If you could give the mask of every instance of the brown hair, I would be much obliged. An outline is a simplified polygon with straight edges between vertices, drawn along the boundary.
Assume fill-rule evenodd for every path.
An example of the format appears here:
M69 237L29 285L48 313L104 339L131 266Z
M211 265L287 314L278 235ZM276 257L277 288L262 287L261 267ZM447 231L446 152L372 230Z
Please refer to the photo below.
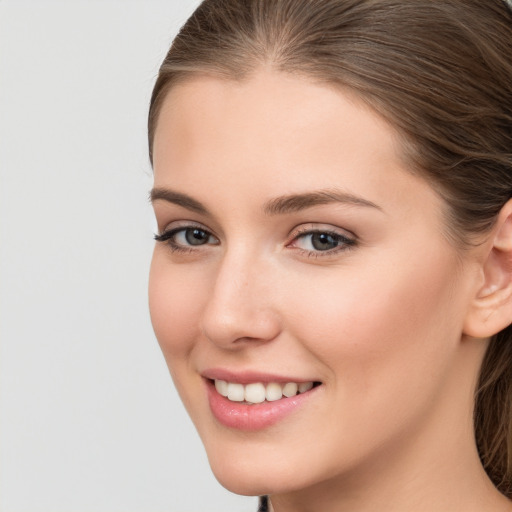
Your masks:
M196 74L211 74L233 80L242 80L263 65L278 71L306 76L318 81L351 89L396 128L402 137L405 155L412 172L421 173L446 201L447 235L462 249L471 243L471 236L489 230L502 207L512 195L512 10L504 0L205 0L189 19L175 39L161 67L152 95L149 116L149 147L152 160L152 145L161 104L171 86ZM482 463L494 483L506 495L512 498L512 328L508 327L492 339L483 363L476 393L475 434Z

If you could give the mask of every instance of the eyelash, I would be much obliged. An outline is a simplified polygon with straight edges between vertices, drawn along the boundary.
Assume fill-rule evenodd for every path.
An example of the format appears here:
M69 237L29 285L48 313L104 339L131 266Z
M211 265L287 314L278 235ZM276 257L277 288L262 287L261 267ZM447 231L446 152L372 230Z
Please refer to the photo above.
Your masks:
M353 249L357 244L357 239L348 236L332 230L307 227L303 227L296 232L292 234L291 242L286 247L291 247L309 257L317 258L333 256L345 251ZM292 246L292 244L300 239L304 239L308 236L312 236L316 234L327 235L333 238L337 244L334 248L323 251L321 250L310 250Z
M154 237L155 241L167 244L171 251L173 252L190 253L196 250L192 245L187 246L176 242L175 238L178 233L183 232L185 235L188 230L197 230L205 233L208 237L212 237L217 240L211 232L198 225L189 225L187 226L181 226L167 230L160 234L155 234ZM204 244L197 244L199 246Z
M333 256L341 252L353 249L357 244L357 240L332 230L324 229L315 229L308 227L304 227L293 233L290 242L285 246L295 250L308 257L316 258ZM214 238L218 242L212 245L218 245L219 243L216 237L208 230L200 226L192 225L181 226L167 230L160 234L154 234L155 241L167 244L169 248L172 252L191 253L198 250L191 245L184 245L176 242L175 237L181 232L185 233L190 230L197 230L202 232L210 238ZM327 235L333 239L337 244L334 248L325 250L310 250L294 246L293 243L299 240L316 234ZM202 245L210 245L209 242L197 245L198 249Z

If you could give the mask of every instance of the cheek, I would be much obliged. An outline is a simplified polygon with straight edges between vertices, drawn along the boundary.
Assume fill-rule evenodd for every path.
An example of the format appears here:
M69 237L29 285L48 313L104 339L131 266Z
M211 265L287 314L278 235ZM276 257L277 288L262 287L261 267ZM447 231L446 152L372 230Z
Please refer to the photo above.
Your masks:
M153 328L175 386L191 418L197 418L202 406L193 398L202 395L202 383L201 379L192 367L193 361L192 353L200 336L200 317L207 294L204 287L199 286L205 281L189 271L185 272L179 265L170 264L167 255L157 247L152 260L149 283L149 305Z
M193 349L193 340L197 338L201 305L202 290L197 285L198 281L192 278L189 273L181 272L179 266L169 264L166 257L157 248L152 260L149 283L149 305L152 324L158 341L171 371L174 362L178 362Z
M395 388L403 385L404 378L423 387L426 376L448 364L461 334L463 293L457 297L454 264L448 255L442 262L437 255L426 256L415 266L404 261L402 266L390 260L389 264L382 258L378 268L363 265L360 271L354 268L341 268L337 277L334 271L324 283L316 277L311 281L307 300L298 300L298 292L290 294L289 303L293 316L290 325L294 325L295 334L329 369L333 380L342 382L344 386L357 386L359 390L366 388L369 397L382 392L386 387Z

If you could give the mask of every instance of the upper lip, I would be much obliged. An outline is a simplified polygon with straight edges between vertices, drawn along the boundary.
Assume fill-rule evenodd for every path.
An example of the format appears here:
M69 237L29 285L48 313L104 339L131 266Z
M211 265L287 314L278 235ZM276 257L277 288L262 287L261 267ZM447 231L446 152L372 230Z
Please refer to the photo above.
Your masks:
M292 382L296 383L309 382L318 382L318 380L299 377L287 376L271 373L251 370L237 371L221 368L211 368L201 372L201 375L205 378L211 380L222 380L233 383L246 384L258 382L265 383L275 382L276 383L285 383Z

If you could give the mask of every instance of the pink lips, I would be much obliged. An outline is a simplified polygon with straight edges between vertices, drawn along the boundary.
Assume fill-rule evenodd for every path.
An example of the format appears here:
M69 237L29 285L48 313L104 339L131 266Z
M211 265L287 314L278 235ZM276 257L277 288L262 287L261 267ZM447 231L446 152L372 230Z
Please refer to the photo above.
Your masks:
M282 420L296 411L312 397L321 386L315 387L308 391L289 398L284 397L279 400L250 405L242 402L231 401L217 392L214 385L213 379L218 379L245 384L252 382L301 382L302 379L296 380L273 375L252 373L235 374L222 370L212 370L204 373L209 405L213 415L221 424L227 427L245 431L254 431L267 428Z

